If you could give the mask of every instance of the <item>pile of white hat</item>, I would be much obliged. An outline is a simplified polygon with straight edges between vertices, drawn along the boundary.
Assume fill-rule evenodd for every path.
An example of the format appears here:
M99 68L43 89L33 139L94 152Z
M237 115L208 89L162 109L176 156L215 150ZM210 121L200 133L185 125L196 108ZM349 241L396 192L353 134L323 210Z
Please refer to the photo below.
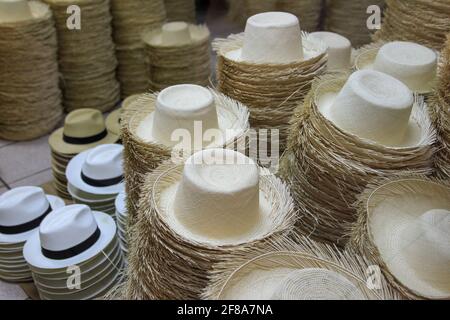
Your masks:
M68 191L75 203L88 205L92 210L104 212L115 218L115 200L118 194L124 190L123 171L122 163L123 155L123 146L116 144L105 144L85 151L75 156L68 164L66 171L66 175L68 183L67 187Z
M0 75L0 138L10 140L27 140L36 138L51 132L62 118L61 93L59 87L59 78L57 58L57 41L52 12L48 6L38 1L14 0L0 0L0 60L2 65Z
M371 70L361 70L354 73L349 77L345 76L331 75L317 81L304 103L297 111L292 125L288 148L281 161L280 174L290 186L296 204L300 210L300 219L297 225L302 232L322 241L328 241L341 245L346 243L346 227L357 219L357 212L352 206L357 196L373 178L405 173L429 174L433 172L432 158L436 136L428 113L427 106L422 99L415 98L407 86L400 81L386 74Z
M260 129L277 129L280 133L280 144L283 151L287 136L290 118L295 108L308 92L315 77L325 72L327 60L327 47L325 43L301 32L299 22L296 16L282 12L268 12L253 16L248 19L244 34L231 35L226 39L216 39L212 45L218 55L217 78L219 91L247 105L250 111L250 122L253 127Z
M114 220L107 214L95 211L84 205L71 205L53 211L43 220L39 228L39 232L34 232L27 241L23 250L23 255L31 270L40 298L44 300L83 300L101 298L120 282L124 265L122 253L116 234L116 226Z
M92 108L104 111L112 109L120 99L120 85L116 78L117 63L112 35L110 0L45 0L50 6L55 16L58 42L59 65L62 78L62 84L64 97L63 102L66 112L81 108ZM72 18L67 12L69 7L75 5L80 8L80 12L75 11ZM74 29L78 20L80 29ZM74 22L74 26L69 25Z
M120 0L113 0L111 3L111 12L113 17L114 39L116 46L116 53L119 65L118 66L117 76L121 84L121 89L122 97L126 97L130 95L143 92L148 89L149 82L148 71L145 56L145 46L141 39L141 33L146 29L154 29L160 27L166 19L166 14L163 0L142 1L138 0L130 0L126 1Z
M195 0L164 0L165 7L168 21L186 21L192 23L196 23L196 7Z
M211 62L209 38L210 38L210 33L207 27L203 25L195 25L180 21L167 23L160 28L145 32L142 36L146 46L148 60L149 64L150 84L150 88L154 90L160 90L172 85L189 83L208 86L211 69Z
M116 198L115 203L115 207L116 209L115 213L117 226L117 232L120 242L121 248L125 256L129 255L128 254L128 235L127 230L128 226L127 221L126 195L125 192L121 192Z
M32 277L31 272L23 256L23 248L25 243L38 228L43 219L53 210L56 210L64 206L64 201L57 197L45 194L41 188L35 187L19 187L6 192L0 196L0 279L4 281L17 283L26 282L32 282Z

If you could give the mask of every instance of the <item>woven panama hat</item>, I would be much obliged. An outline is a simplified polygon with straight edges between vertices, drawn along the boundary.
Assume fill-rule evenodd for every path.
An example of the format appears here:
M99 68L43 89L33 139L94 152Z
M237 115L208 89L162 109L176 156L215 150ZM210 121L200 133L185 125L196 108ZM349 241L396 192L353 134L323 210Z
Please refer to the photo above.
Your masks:
M120 108L116 110L115 110L108 115L105 121L105 125L108 131L117 136L120 137L120 125L122 109Z
M68 114L65 120L64 127L57 130L49 136L49 143L52 149L58 153L67 154L75 154L86 150L101 144L117 142L119 136L107 131L103 116L100 111L92 109L78 109Z
M311 32L310 35L312 38L316 38L326 43L327 47L328 58L327 67L328 71L347 71L351 68L352 51L352 47L351 43L348 39L343 36L336 33L325 31Z
M424 46L412 42L398 41L395 41L382 44L378 43L360 49L355 61L355 65L358 70L368 69L382 72L390 75L405 83L412 91L423 94L431 92L436 85L437 65L438 56L435 51Z

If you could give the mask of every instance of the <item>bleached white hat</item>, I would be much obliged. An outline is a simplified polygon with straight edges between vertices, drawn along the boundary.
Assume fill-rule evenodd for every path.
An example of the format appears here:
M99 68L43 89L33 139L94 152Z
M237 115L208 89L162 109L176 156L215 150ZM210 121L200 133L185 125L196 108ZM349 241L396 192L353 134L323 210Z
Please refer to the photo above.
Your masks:
M26 241L31 234L37 229L42 221L51 211L64 206L64 201L58 197L45 194L42 188L29 186L31 187L21 187L15 188L6 192L0 196L0 243L16 243Z
M59 269L78 264L92 258L106 248L114 238L116 233L116 226L114 220L107 214L100 212L92 212L88 206L84 205L70 205L54 211L45 218L40 227L38 232L34 233L25 244L24 249L24 256L28 264L34 267L42 269Z
M206 40L210 35L208 29L200 26L195 25L180 21L175 21L173 22L169 22L164 24L160 29L156 29L148 33L144 34L143 39L145 42L152 46L169 47L182 46L197 42Z
M342 70L347 70L351 67L351 62L352 46L350 41L345 37L339 34L331 32L323 31L318 32L314 32L309 35L312 37L321 40L326 43L327 47L328 57L328 61L327 65L329 71Z
M94 194L106 195L118 193L124 190L123 173L123 146L116 144L105 144L86 151L79 154L70 161L66 170L67 181L76 188L82 191Z
M338 94L327 93L315 99L321 113L338 127L346 132L382 145L392 147L406 147L416 145L420 142L422 130L418 124L411 116L414 103L414 96L407 86L400 81L386 74L371 70L361 70L352 74Z
M127 212L126 203L126 193L124 192L120 192L122 193L119 193L115 200L115 205L116 211L119 215L124 216L126 216Z
M400 80L408 86L413 91L420 93L427 93L431 92L435 84L437 72L437 56L436 52L422 45L413 42L395 41L384 44L381 48L368 50L357 57L356 64L357 68L362 69L371 69L388 74Z
M0 0L0 23L16 22L21 21L27 20L33 18L33 16L27 0Z

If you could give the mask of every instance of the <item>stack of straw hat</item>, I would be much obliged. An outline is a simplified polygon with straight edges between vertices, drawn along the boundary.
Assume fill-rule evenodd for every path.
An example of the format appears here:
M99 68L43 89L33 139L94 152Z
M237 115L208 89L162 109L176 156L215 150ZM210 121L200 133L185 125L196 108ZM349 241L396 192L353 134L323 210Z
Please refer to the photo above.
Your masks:
M308 92L315 77L325 72L327 60L326 47L325 43L301 33L298 20L293 14L280 12L269 12L256 15L248 19L245 34L231 35L226 39L216 39L213 44L214 49L218 55L217 77L218 81L218 90L248 106L250 110L250 120L252 127L260 129L278 129L280 133L280 145L283 150L287 135L289 120L296 106Z
M444 44L446 39L446 34L450 32L450 2L447 0L386 0L387 6L381 29L375 33L374 40L379 40L390 41L397 40L410 41L422 44L430 48L440 50Z
M38 1L15 0L11 1L1 0L0 5L0 62L2 69L0 76L0 138L10 140L24 140L33 139L46 134L54 128L62 118L61 95L59 87L59 77L57 59L57 41L52 12L48 6Z
M167 17L168 21L186 21L192 23L196 23L196 7L195 0L164 0L165 8L167 13Z
M54 178L55 188L59 195L66 199L72 199L67 190L66 168L70 160L79 153L101 144L114 143L120 138L118 136L108 131L106 128L103 116L100 111L92 109L79 109L68 114L65 120L64 126L51 134L49 138L49 144L51 149L52 169Z
M53 211L43 220L38 232L34 232L27 241L24 247L23 254L31 270L40 298L44 300L83 300L101 298L110 290L118 284L122 277L121 273L124 263L122 254L116 234L116 226L114 220L106 214L101 212L91 211L89 207L82 205L71 205Z
M203 25L195 25L184 22L171 22L165 24L160 28L143 33L142 37L146 47L149 65L150 83L150 88L154 90L160 90L172 85L190 83L208 86L211 69L210 45L209 42L210 34L208 28Z
M64 201L57 197L45 194L41 188L35 187L19 187L6 192L0 196L0 279L4 281L17 283L24 282L32 282L32 277L31 272L24 258L22 253L25 243L38 228L42 220L52 211L64 206Z
M115 211L117 227L117 231L120 242L121 248L125 256L128 256L128 241L127 224L127 220L126 197L126 192L122 192L116 197L115 204Z
M359 199L359 218L353 229L351 243L365 255L380 266L386 277L404 296L415 299L450 299L450 186L448 181L431 180L423 177L406 177L408 178L376 181L366 189Z
M125 297L129 299L198 299L202 291L207 286L207 274L216 262L226 261L229 254L237 252L251 251L265 245L266 241L279 237L285 237L293 226L295 217L292 199L287 188L280 180L266 170L258 168L254 161L239 152L225 149L209 149L195 153L184 165L163 164L148 177L143 186L140 207L140 218L132 235L129 260L129 275Z
M124 148L124 159L129 221L132 226L136 220L138 202L141 195L141 186L146 175L157 167L165 160L170 158L174 159L179 156L177 150L182 149L186 156L181 155L181 158L185 158L191 154L191 150L197 151L205 147L220 147L235 148L235 144L239 145L245 142L245 135L249 127L248 118L248 111L246 107L214 91L195 85L176 85L168 88L156 94L146 94L139 97L127 107L123 114L122 120L122 137ZM212 132L215 129L219 129L219 138L212 142L202 135L208 131ZM181 136L186 139L181 146L177 145L180 136L172 137L176 130L183 130L189 137ZM201 124L200 133L196 127L196 122Z
M120 99L120 87L116 77L116 71L117 63L112 35L110 4L109 0L44 0L50 5L55 17L58 36L58 43L59 65L62 76L62 83L64 99L63 104L67 112L82 108L94 108L104 112L113 108ZM78 5L81 10L81 30L72 30L67 26L69 16L67 10L69 5Z
M400 81L386 74L371 70L361 70L354 73L348 78L344 76L331 75L318 80L302 106L297 111L293 119L288 148L281 161L280 174L288 183L301 215L298 227L304 234L310 235L321 241L327 241L342 245L347 242L346 227L357 219L356 211L352 206L357 196L372 178L400 174L405 171L420 174L429 174L433 172L432 159L436 136L423 99L415 98L407 86Z
M68 182L67 189L75 203L88 205L92 210L104 212L115 218L115 200L118 194L124 190L122 159L123 159L123 146L116 144L105 144L85 151L79 154L69 161L66 171L66 175Z
M400 295L393 289L382 275L376 279L368 279L368 271L376 271L370 269L371 263L366 259L356 254L354 250L339 251L334 247L314 242L293 233L289 239L285 239L281 242L275 242L263 250L255 250L243 253L239 253L225 261L216 265L210 275L210 281L202 296L207 299L232 300L386 300L401 299Z
M121 84L121 92L123 97L142 92L148 89L149 82L148 69L145 57L145 46L141 39L141 32L146 29L154 29L160 27L164 22L166 17L163 0L152 0L148 1L132 0L125 1L121 0L113 0L111 3L111 11L113 16L114 36L116 47L116 53L119 65L118 66L117 76Z
M355 48L359 48L361 46L371 42L371 30L368 29L367 22L369 15L367 12L367 8L372 5L376 5L383 9L385 0L361 0L357 1L337 0L327 0L326 5L325 24L324 26L325 30L340 34L348 38L352 43Z

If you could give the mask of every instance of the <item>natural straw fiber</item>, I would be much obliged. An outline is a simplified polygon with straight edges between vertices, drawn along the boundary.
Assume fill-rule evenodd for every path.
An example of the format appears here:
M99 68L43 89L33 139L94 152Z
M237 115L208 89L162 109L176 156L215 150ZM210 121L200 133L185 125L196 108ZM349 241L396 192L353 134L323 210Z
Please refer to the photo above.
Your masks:
M225 56L229 52L243 47L244 33L235 35L231 35L226 39L215 39L213 43L213 49L217 52L218 58L217 66L218 90L226 95L243 103L249 107L251 126L258 129L278 129L280 133L280 147L282 152L286 142L289 126L289 120L296 106L304 97L310 89L313 79L325 72L327 63L326 46L322 41L316 40L305 33L301 34L304 48L314 53L312 59L286 64L260 64L248 62L236 61Z
M388 266L391 261L384 261L378 247L375 243L373 233L370 227L370 222L374 214L374 209L386 201L395 201L395 199L410 203L411 207L417 208L417 211L433 209L445 209L450 210L450 185L448 181L428 178L424 176L406 176L408 177L386 178L373 180L359 196L355 206L358 211L358 220L354 224L349 232L351 237L347 247L360 252L379 266L383 272L388 281L404 296L411 299L425 299L429 298L407 287L393 274ZM383 211L400 209L400 205L390 204L391 209L387 205L383 207ZM438 208L429 208L426 202L433 202L437 202ZM406 209L406 216L411 215L415 215L416 209L411 210ZM397 232L401 232L404 226L393 226ZM405 215L405 212L396 212L395 215ZM427 261L419 261L419 263L427 264ZM405 270L401 271L406 273L410 270Z
M195 0L164 0L165 8L167 13L167 17L168 21L186 21L192 23L196 23L196 7Z
M396 300L402 298L381 274L375 289L371 290L367 286L368 269L374 264L351 249L340 251L336 247L315 242L294 232L289 237L281 238L269 242L263 250L258 249L246 252L238 252L224 261L215 265L209 275L209 284L202 294L203 299L233 299L232 293L240 295L239 282L248 277L256 281L256 272L266 272L290 269L291 270L318 269L336 272L350 281L361 291L362 299L383 300ZM250 281L244 290L249 292L252 287ZM253 296L243 297L241 298L253 300ZM257 292L253 294L258 297Z
M115 48L112 38L110 4L109 0L45 0L50 6L55 16L57 32L58 32L59 58L60 71L62 75L62 83L64 98L63 104L67 112L81 108L94 108L103 112L112 109L119 100L120 92L116 74L117 61L115 55ZM70 30L67 26L67 9L68 5L78 5L81 10L81 30Z
M318 109L315 98L322 92L338 92L347 80L345 75L329 75L318 79L314 84L303 105L299 105L292 119L288 147L280 162L280 174L290 186L293 197L301 215L297 227L306 235L321 241L333 242L342 246L346 243L345 229L347 224L357 220L357 213L351 206L370 180L376 177L382 177L405 172L430 175L433 171L432 165L433 145L435 141L435 132L432 127L425 104L419 98L414 105L412 115L422 130L422 136L417 145L405 148L384 146L345 132L341 130L323 116Z
M111 5L111 10L113 18L114 35L114 39L116 46L116 53L119 64L117 73L121 86L122 99L133 94L144 92L148 89L149 83L148 67L146 63L145 52L145 47L140 35L146 29L154 29L160 27L166 19L166 14L163 0L151 0L147 1L137 0L112 0Z
M167 222L164 209L159 203L162 189L172 184L180 179L184 165L174 167L170 162L162 165L145 179L141 192L141 200L139 208L139 221L132 233L131 246L129 260L130 266L125 298L130 299L198 299L208 280L208 272L212 270L214 264L228 260L227 255L235 253L252 251L264 246L268 240L284 236L293 226L295 217L292 200L286 187L281 181L261 168L259 185L267 200L271 205L269 217L270 224L257 235L251 236L250 240L233 241L223 245L192 239L188 236L179 234L172 229Z
M337 0L326 0L326 9L324 26L325 30L337 33L349 39L354 47L358 48L363 45L368 44L371 40L371 30L368 29L367 25L367 21L369 17L367 13L367 8L372 5L376 5L383 9L385 0L361 0L357 1Z
M415 42L440 51L446 40L446 34L450 32L450 2L447 0L386 0L387 6L381 29L374 36L374 40L382 40L386 41L401 40Z
M52 13L48 6L38 1L30 1L29 5L34 18L25 21L17 22L0 23L0 63L2 71L0 73L0 138L10 140L27 140L37 138L48 133L55 128L62 117L61 94L58 83L59 79L57 59L57 42Z

